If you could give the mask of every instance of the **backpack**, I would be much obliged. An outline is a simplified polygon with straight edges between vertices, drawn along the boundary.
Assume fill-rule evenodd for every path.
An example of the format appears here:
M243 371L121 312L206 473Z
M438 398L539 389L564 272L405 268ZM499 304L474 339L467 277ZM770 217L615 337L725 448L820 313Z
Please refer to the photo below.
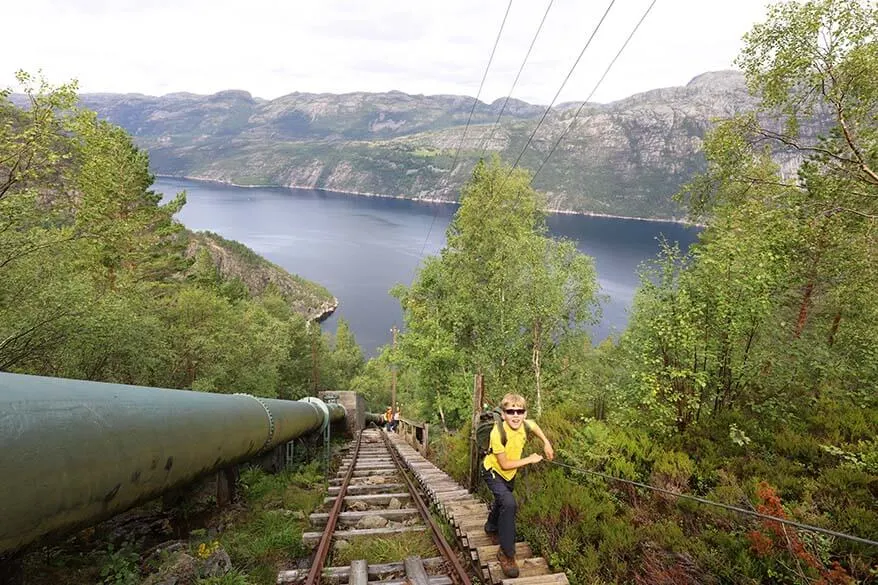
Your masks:
M500 435L501 442L505 447L507 440L505 428L503 425L502 412L499 406L494 409L480 413L476 431L476 440L480 458L482 458L491 452L490 445L490 434L493 428L497 425ZM523 425L526 435L530 427L530 423L526 419Z

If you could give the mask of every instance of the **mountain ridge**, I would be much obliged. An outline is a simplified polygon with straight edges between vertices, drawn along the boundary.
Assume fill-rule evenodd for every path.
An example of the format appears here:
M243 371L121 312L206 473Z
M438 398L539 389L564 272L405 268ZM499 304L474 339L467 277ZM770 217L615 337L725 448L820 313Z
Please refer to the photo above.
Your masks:
M80 103L131 132L138 144L149 151L153 171L163 175L194 178L248 186L266 185L307 188L453 202L480 156L495 154L536 172L561 135L567 135L534 181L534 187L546 194L548 208L553 211L679 221L687 214L672 198L682 185L706 166L700 146L713 121L756 108L758 100L749 94L740 71L720 71L701 73L684 86L654 89L605 104L586 103L571 130L565 130L582 102L566 102L551 109L525 152L521 152L546 108L511 98L496 129L494 125L505 98L486 103L467 96L356 92L341 94L293 92L272 100L257 99L244 90L228 90L207 96L177 93L159 97L125 94L82 94ZM781 164L796 166L795 157L787 157Z

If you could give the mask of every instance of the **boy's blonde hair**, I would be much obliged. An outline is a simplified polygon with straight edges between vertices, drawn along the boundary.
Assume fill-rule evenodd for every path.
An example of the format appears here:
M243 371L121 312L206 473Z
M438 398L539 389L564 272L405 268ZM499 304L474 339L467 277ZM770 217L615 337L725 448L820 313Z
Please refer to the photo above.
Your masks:
M504 409L512 407L518 407L526 409L526 400L522 395L511 393L507 393L503 398L501 402L501 409Z

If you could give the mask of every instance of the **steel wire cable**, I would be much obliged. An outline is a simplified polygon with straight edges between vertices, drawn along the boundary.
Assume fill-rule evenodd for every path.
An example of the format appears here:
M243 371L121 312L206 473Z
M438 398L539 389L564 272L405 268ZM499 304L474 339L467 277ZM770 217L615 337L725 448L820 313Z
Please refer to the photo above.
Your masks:
M516 87L522 72L528 60L536 41L539 36L551 8L553 4L554 0L549 0L548 4L541 21L532 40L515 78L509 90L494 124L488 137L484 142L480 157L484 158L487 148L499 125L500 120L511 97Z
M531 179L532 186L537 176L555 151L560 143L574 124L584 107L592 97L600 86L612 68L652 9L657 0L653 0L639 20L619 50L611 61L594 87L576 111L571 121L554 144L548 155L543 161Z
M451 167L443 179L439 186L438 191L448 184L448 179L453 173L456 167L459 154L476 107L478 103L488 73L491 65L509 13L512 5L512 0L509 0L506 10L487 64L475 99L467 120L464 131L455 153ZM423 256L426 246L432 233L439 207L437 206L432 217L427 233L418 256L414 270L416 273L418 263ZM411 279L412 283L414 279L414 272Z
M446 176L447 178L454 172L460 151L470 124L472 118L477 105L483 88L498 45L502 34L503 29L512 5L512 0L510 0L506 10L491 53L482 78L481 83L466 123L464 131L454 157L451 168Z
M699 503L721 508L726 510L788 525L804 530L821 533L871 546L878 546L878 541L875 541L836 531L802 523L791 520L754 511L743 508L673 491L639 482L621 478L595 471L581 468L555 461L544 460L550 463L580 473L597 476L607 480L628 484L679 498L695 501Z
M611 0L600 19L598 23L588 38L585 44L566 76L551 102L547 107L539 121L515 161L500 187L501 191L517 166L522 157L563 90L581 59L605 21L616 0Z

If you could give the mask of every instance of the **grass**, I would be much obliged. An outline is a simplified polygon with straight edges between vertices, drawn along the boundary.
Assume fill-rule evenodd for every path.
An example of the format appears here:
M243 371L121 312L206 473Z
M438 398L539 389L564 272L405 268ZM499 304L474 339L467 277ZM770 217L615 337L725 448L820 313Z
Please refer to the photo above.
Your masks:
M422 532L407 532L379 538L371 537L361 537L349 539L349 547L341 549L336 548L332 554L330 566L342 566L349 565L352 560L363 559L368 559L370 564L376 564L396 562L411 556L418 555L424 558L434 557L439 555L427 530Z
M313 462L300 468L273 475L268 474L257 468L249 468L241 472L239 483L242 495L247 504L247 509L237 515L218 538L230 557L234 566L245 573L250 582L271 584L275 582L278 569L288 561L306 556L309 551L302 541L302 533L308 529L308 515L320 506L324 496L322 487L323 477L319 469L319 462Z
M252 585L253 581L250 580L247 575L233 569L232 571L221 576L204 578L200 579L195 582L195 585Z

